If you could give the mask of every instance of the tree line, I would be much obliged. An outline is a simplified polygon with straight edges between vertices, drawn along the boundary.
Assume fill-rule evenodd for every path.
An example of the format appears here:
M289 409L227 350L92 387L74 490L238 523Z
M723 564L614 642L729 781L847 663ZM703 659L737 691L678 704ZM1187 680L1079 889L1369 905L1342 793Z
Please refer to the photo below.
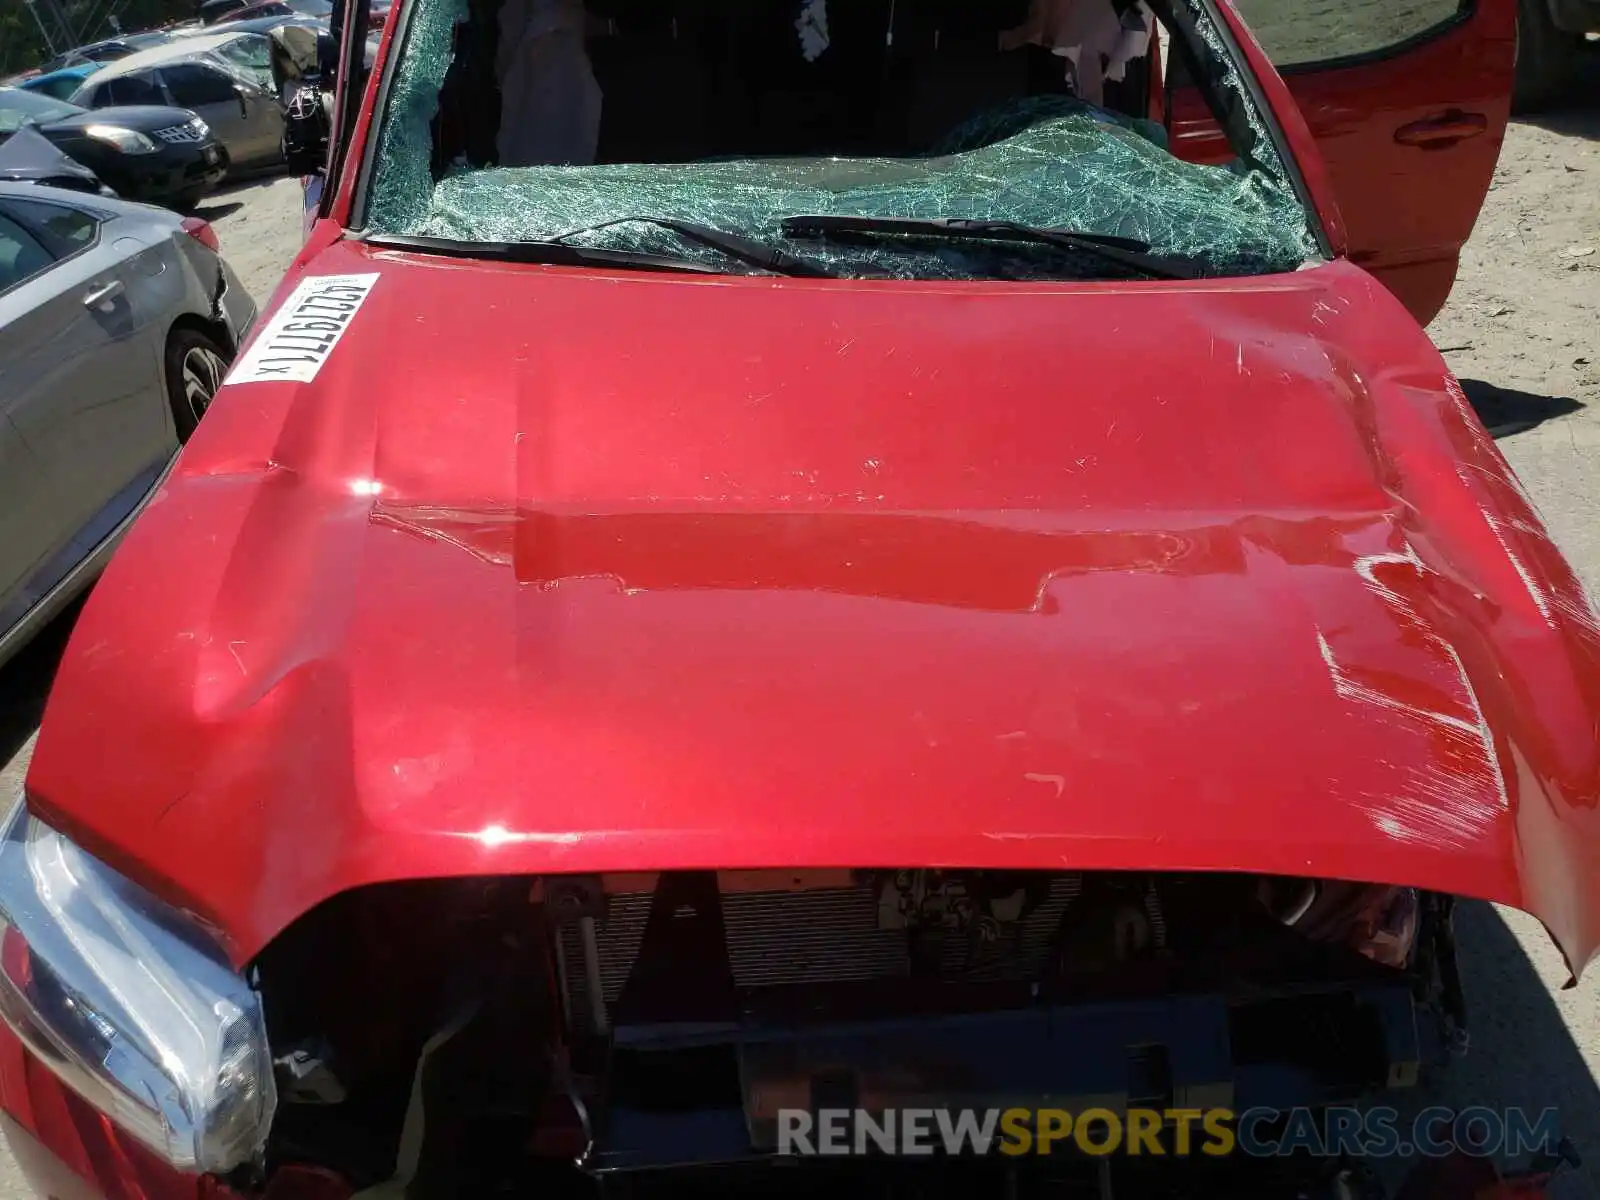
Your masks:
M55 53L70 47L61 44L66 40L55 15L64 16L74 45L116 35L118 25L123 33L131 33L194 17L196 0L35 0L37 19L26 0L0 0L0 79L37 66L54 56L39 26L42 21L55 41Z

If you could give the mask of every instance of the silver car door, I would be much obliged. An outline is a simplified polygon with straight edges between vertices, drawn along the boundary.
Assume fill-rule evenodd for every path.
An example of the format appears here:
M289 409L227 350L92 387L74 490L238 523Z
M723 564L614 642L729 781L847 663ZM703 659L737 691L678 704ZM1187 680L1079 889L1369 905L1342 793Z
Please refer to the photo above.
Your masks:
M233 165L246 165L259 155L252 144L248 107L235 87L234 80L217 66L201 60L187 60L165 65L159 71L171 104L194 111L203 118L226 148Z
M56 262L38 239L0 212L0 634L23 614L16 610L19 591L57 546L65 541L66 529L51 508L39 462L12 418L28 407L37 388L35 377L39 364L26 353L31 340L42 337L49 343L66 334L72 318L65 307L51 303L56 282L49 277Z
M0 410L0 637L17 621L31 604L19 603L19 593L49 548L49 540L41 524L41 514L37 511L43 502L42 478L36 460L8 417ZM6 232L0 228L0 255L5 254ZM7 341L4 327L0 325L0 353ZM5 396L0 392L0 406L5 406Z
M282 110L276 95L249 81L246 72L238 72L233 84L245 109L241 139L241 160L252 166L261 166L272 162L281 156L283 124Z
M165 106L169 103L154 72L146 71L133 73L113 79L94 91L91 107L152 105Z
M270 42L264 34L245 33L219 46L213 52L242 85L248 113L246 120L251 132L251 161L264 163L276 160L281 154L283 130L283 114L273 82Z
M0 354L0 393L6 397L7 415L40 467L50 549L60 550L89 526L173 444L167 417L154 315L143 296L154 280L128 269L129 258L146 247L139 238L118 236L116 224L72 204L10 197L0 201L0 218L52 254L52 265L7 293L6 346Z
M283 110L275 94L269 90L257 90L250 95L247 102L251 113L250 120L257 152L257 160L264 163L276 163L282 156L284 121Z

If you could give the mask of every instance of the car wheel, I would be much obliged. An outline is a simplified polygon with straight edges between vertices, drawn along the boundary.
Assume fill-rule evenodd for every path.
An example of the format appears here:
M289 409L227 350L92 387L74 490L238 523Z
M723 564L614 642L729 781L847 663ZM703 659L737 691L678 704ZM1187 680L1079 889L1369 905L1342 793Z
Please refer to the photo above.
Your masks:
M1518 0L1517 41L1512 111L1519 113L1537 112L1550 107L1569 95L1579 73L1585 53L1584 37L1561 30L1554 25L1549 12L1548 0Z
M186 442L198 426L221 384L232 357L206 335L193 329L178 329L169 337L166 353L167 388L179 442Z

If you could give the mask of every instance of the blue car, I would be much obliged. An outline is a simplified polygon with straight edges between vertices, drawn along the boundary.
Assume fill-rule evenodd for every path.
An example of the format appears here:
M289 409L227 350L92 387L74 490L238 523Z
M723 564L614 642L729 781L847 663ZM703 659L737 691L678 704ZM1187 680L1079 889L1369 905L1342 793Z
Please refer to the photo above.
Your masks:
M58 100L66 100L77 91L88 77L103 67L105 63L90 61L69 66L30 78L17 85L26 90L43 94Z

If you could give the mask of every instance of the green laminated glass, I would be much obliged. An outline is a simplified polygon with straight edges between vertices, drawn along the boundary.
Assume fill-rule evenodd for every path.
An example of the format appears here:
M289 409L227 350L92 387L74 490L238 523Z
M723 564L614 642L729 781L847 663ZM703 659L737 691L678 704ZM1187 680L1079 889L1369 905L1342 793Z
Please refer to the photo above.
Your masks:
M913 240L854 243L784 239L778 226L784 216L800 214L1000 220L1140 239L1158 253L1196 259L1207 275L1251 274L1292 270L1313 254L1305 213L1233 71L1223 69L1223 82L1255 141L1233 164L1211 166L1183 162L1168 153L1161 127L1108 112L1065 96L1025 98L975 116L924 156L900 158L770 158L518 168L470 168L460 163L436 181L431 177L431 123L450 53L453 26L466 17L466 0L413 0L417 7L381 134L379 162L367 216L370 231L481 241L539 240L566 235L573 244L670 255L739 270L719 251L635 218L653 216L693 222L775 244L845 274L931 279L1056 277L1074 274L1061 252L1030 247ZM1089 275L1105 275L1105 263L1086 259ZM1225 61L1217 40L1201 48ZM1204 16L1191 10L1205 36Z

